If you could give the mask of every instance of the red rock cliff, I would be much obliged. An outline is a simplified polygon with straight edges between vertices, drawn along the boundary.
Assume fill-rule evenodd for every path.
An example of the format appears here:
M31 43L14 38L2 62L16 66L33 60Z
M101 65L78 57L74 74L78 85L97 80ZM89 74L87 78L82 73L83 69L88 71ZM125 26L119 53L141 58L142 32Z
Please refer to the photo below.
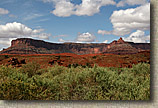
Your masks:
M32 39L28 38L22 38L14 40L11 43L11 47L8 48L0 52L0 54L8 53L9 54L46 54L63 53L67 53L84 54L102 53L116 53L117 55L118 51L120 53L135 53L142 50L150 50L150 44L148 43L139 43L125 42L121 37L119 40L111 42L110 44L100 43L101 44L95 43L97 44L93 43L89 44L83 43L65 43L61 44L45 42L46 41Z

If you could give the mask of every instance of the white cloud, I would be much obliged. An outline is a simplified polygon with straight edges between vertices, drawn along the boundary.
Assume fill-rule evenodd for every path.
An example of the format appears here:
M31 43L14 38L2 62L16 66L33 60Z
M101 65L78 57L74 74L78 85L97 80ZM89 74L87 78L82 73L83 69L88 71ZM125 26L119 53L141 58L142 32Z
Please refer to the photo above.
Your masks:
M117 7L121 7L127 5L125 4L130 5L142 5L148 2L148 0L121 0L117 5Z
M37 18L42 16L44 15L33 13L32 13L28 15L23 18L24 22L25 21Z
M44 30L42 29L34 29L34 30L20 23L14 22L12 23L8 23L5 25L0 25L0 38L15 38L19 37L32 36L36 35L37 37L41 35L39 34Z
M68 42L72 42L75 43L75 41L69 40L65 40L61 38L57 40L59 41L58 42L64 43Z
M60 42L66 42L66 41L60 38L60 39L57 40Z
M112 32L103 30L98 30L98 34L103 34L101 35L110 34L108 35L112 34Z
M0 9L0 15L4 15L9 13L9 11L5 9L1 8Z
M78 33L78 35L76 39L74 40L67 40L61 39L63 38L58 39L58 42L67 42L80 43L84 43L95 42L96 40L95 41L96 38L97 37L92 34L88 32L84 33L80 34L82 33ZM59 37L63 37L61 36L65 37L65 35L59 35ZM67 35L66 34L66 36L67 36Z
M11 41L17 39L15 38L0 38L0 51L4 48L6 48L11 45Z
M57 16L62 17L66 17L70 16L74 14L74 7L75 9L74 3L73 5L70 1L64 0L60 0L62 1L56 2L55 6L55 10L54 10L50 12Z
M9 39L7 38L1 38L0 40L0 44L5 45L10 45L11 41L10 43L10 37Z
M131 34L130 35L130 36L126 38L124 37L122 38L126 41L137 43L146 43L150 42L150 35L146 36L145 37L145 32L141 30L137 30L137 31Z
M1 39L0 44L7 45L9 45L11 40L17 38L22 38L26 37L27 39L27 37L31 38L32 37L36 37L42 39L48 39L51 34L43 33L44 30L42 29L32 29L20 23L15 22L11 23L7 23L6 25L0 25L0 41Z
M103 40L103 43L107 43L108 41L109 40L105 40L104 42Z
M29 36L34 37L40 37L38 38L46 36L48 36L49 38L50 34L45 33L40 33L44 31L44 29L32 29L28 27L23 24L15 22L12 23L8 23L5 25L0 25L0 38L12 38L25 37Z
M33 34L32 37L37 37L41 39L47 39L48 40L51 35L52 34L44 33L37 34L39 33L35 34Z
M78 5L76 5L76 13L75 14L79 16L84 15L90 16L94 15L94 14L99 12L101 7L103 6L110 5L115 5L115 2L112 0L82 0L82 4Z
M111 22L113 26L114 30L110 31L102 30L98 30L98 33L103 35L107 34L111 34L119 36L125 35L130 33L134 30L150 30L150 3L147 3L147 4L140 6L136 8L133 8L124 10L114 11L110 18Z
M52 11L50 12L57 16L62 17L67 17L73 15L81 16L84 15L91 16L99 12L101 7L103 6L110 5L115 5L116 3L112 0L82 0L82 3L77 5L76 5L72 3L71 4L71 0L43 0L43 2L50 2L51 4L51 2L56 6L53 8L56 8Z
M94 42L96 38L94 35L88 32L86 33L78 34L78 36L76 40L78 42Z

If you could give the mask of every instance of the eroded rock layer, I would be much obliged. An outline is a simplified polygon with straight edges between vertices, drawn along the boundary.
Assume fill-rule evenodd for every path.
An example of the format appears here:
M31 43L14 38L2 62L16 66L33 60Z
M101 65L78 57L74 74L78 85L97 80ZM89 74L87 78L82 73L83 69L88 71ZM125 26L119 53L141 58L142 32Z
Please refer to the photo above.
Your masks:
M132 54L137 53L141 51L145 51L150 50L150 43L141 43L125 42L121 37L119 40L111 42L110 44L100 43L63 43L51 43L40 40L38 40L27 38L18 38L20 39L13 40L10 47L1 51L0 50L0 54L48 54L65 53L83 54L91 54L104 53L121 54Z

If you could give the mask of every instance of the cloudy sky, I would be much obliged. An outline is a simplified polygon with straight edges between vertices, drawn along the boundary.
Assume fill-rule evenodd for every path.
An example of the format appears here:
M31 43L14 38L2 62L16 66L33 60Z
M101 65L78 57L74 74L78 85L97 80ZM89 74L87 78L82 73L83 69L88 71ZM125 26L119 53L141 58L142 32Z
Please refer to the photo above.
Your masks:
M145 43L150 42L150 0L0 0L0 49L7 48L10 44L11 40L18 38L30 38L44 40L50 42L74 42L83 43L81 42L88 43L92 42L95 43L110 43L111 41L119 39L122 36L124 40L138 43L140 42Z

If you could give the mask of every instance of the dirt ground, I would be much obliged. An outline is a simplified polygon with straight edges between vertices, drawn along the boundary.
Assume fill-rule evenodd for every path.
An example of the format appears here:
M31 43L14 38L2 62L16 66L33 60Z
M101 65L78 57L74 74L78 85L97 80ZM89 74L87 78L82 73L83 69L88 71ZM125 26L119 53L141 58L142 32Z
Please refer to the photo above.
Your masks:
M88 66L93 67L94 65L95 64L102 67L126 67L131 68L132 66L132 64L137 64L143 62L151 64L150 63L150 53L149 51L146 51L142 52L135 54L118 55L112 54L96 54L78 55L69 53L55 54L44 54L26 55L14 55L10 54L0 55L0 65L8 65L12 63L8 62L13 58L17 58L20 62L20 60L25 60L26 64L28 63L31 62L35 62L40 64L42 68L49 67L47 66L52 66L57 63L57 64L68 67L71 65L80 66ZM24 65L26 65L25 64L21 64Z

